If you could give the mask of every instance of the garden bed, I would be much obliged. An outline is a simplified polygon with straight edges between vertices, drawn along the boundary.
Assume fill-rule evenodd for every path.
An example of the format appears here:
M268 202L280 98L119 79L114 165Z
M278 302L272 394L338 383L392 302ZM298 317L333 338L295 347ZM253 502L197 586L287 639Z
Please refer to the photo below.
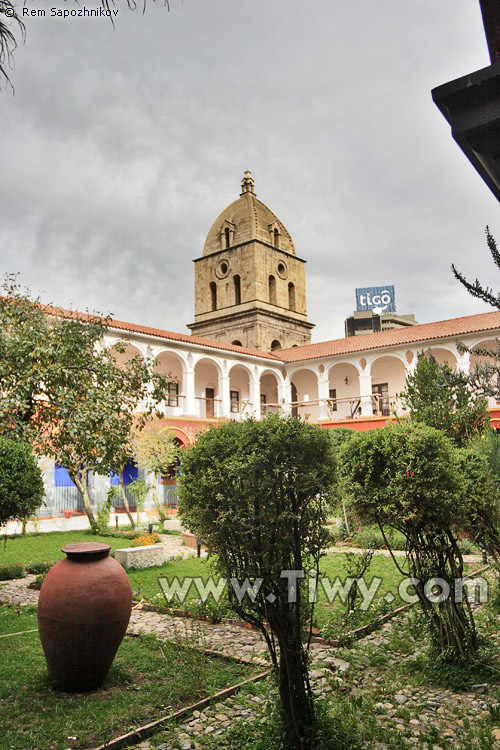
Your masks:
M188 641L164 642L151 635L125 638L103 687L86 694L69 694L53 690L48 679L44 657L36 630L37 622L35 608L27 607L20 611L5 604L0 610L0 632L3 656L0 695L2 706L2 746L32 750L88 750L128 731L211 695L221 689L235 684L255 674L254 669L231 661L207 656L190 648Z

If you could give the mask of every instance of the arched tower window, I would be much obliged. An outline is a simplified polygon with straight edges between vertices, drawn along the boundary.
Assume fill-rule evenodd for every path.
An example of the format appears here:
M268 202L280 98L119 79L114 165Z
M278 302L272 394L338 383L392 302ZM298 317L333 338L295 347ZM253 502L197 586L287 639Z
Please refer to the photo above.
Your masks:
M295 291L295 287L294 285L291 281L288 285L288 305L290 310L295 310L296 308Z
M235 304L238 305L241 303L241 289L240 276L238 275L233 276L234 282L234 292Z
M268 280L269 302L272 304L276 305L276 280L274 276L270 275Z
M214 312L217 308L217 290L215 281L210 283L211 303L211 308Z
M276 228L274 228L273 233L273 243L275 248L279 248L279 244L280 238L279 230Z
M224 231L225 237L225 247L228 248L230 247L230 231L229 227L225 227Z

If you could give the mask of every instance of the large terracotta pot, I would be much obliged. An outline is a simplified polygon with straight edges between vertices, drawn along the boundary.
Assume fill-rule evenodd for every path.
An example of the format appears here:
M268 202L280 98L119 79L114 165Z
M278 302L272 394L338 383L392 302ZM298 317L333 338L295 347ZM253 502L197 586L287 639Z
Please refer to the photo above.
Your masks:
M88 691L101 686L107 674L126 631L130 616L132 603L132 591L128 577L121 565L108 556L111 548L108 544L86 542L69 544L61 549L68 557L57 562L48 573L41 588L38 606L38 622L39 632L50 676L55 686L63 690L78 692Z

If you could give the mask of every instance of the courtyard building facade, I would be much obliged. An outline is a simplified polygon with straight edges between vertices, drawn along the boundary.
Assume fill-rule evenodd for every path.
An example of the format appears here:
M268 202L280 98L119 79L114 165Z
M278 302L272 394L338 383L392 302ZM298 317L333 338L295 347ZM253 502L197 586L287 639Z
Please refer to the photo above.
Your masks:
M195 322L190 325L192 336L113 319L103 342L109 346L119 340L127 342L122 361L137 355L156 359L157 370L171 377L168 396L161 406L161 424L171 429L180 445L189 446L199 432L223 420L260 419L270 413L295 416L326 428L344 426L359 430L378 428L404 413L400 396L409 374L413 372L420 352L431 352L438 361L466 373L473 367L476 356L463 352L460 342L469 347L496 347L500 331L500 311L429 323L402 327L311 344L311 324L307 320L304 263L296 254L290 234L273 213L256 198L251 173L245 172L240 198L221 213L208 234L202 257L195 260ZM43 460L47 496L41 515L48 516L83 507L81 500L63 468ZM90 496L95 506L103 501L113 477L94 477L90 481ZM160 498L175 506L175 476L160 480ZM500 407L493 398L489 403L492 426L500 428ZM138 477L137 467L131 466L125 471L129 482Z

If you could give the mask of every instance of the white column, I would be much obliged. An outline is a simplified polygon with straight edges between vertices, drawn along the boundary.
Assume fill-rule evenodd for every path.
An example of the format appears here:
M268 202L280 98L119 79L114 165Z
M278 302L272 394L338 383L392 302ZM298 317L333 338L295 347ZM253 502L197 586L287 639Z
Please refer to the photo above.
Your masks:
M250 399L251 403L248 410L245 412L245 416L254 415L258 420L261 419L260 398L260 378L258 379L254 379L250 381Z
M197 414L195 396L195 373L193 368L189 368L187 369L183 369L183 393L184 399L182 399L182 405L183 414L187 416L196 416Z
M319 420L325 420L329 418L329 414L326 401L329 397L329 381L328 372L326 371L318 375L318 389L319 411Z
M230 383L229 376L225 375L220 375L218 379L218 394L217 398L220 399L218 405L220 409L220 413L215 412L218 417L231 418L230 405Z
M282 408L282 412L281 413L289 415L291 412L290 401L291 403L291 385L290 381L286 380L281 386L278 382L278 401Z
M373 416L372 399L372 380L370 372L363 372L359 374L359 383L361 402L361 416Z
M457 371L462 372L467 375L470 373L470 352L463 352L461 355L457 350Z

